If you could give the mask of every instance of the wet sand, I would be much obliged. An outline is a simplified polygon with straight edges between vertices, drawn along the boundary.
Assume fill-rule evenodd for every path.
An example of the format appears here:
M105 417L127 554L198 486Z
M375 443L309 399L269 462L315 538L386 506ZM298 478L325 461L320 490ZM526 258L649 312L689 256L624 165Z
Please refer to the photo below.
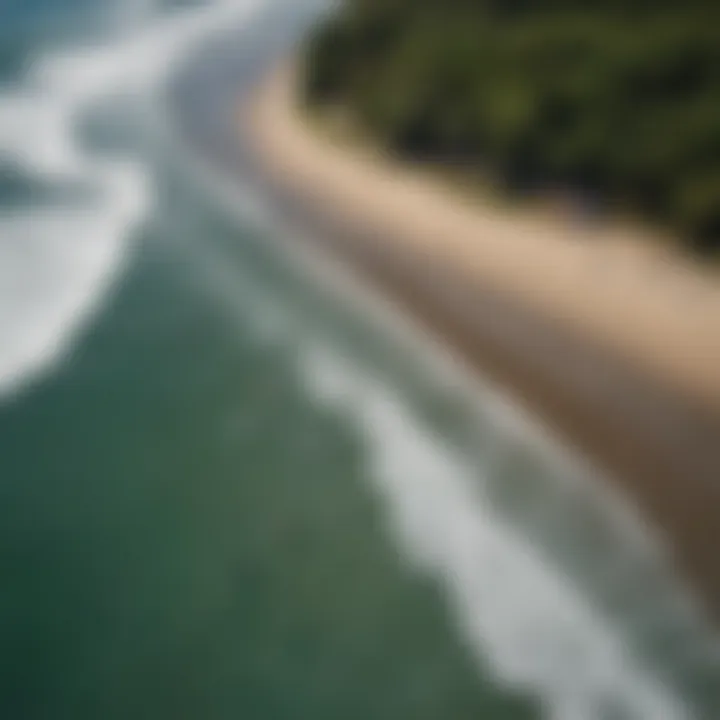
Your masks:
M253 168L284 217L337 256L348 261L484 373L499 382L548 425L610 473L654 525L664 529L679 568L701 592L714 616L720 619L720 564L715 555L720 533L720 286L697 270L672 263L640 239L615 228L583 230L548 221L467 203L427 178L362 150L339 147L312 132L295 108L293 74L284 68L267 79L240 112L241 136Z

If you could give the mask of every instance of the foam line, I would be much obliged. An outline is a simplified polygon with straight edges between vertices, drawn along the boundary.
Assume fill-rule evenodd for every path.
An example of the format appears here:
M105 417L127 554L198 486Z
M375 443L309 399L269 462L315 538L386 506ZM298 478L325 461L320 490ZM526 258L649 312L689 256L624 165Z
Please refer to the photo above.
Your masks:
M540 696L551 720L572 720L610 717L639 718L690 718L689 709L633 658L631 649L610 625L597 616L569 582L487 508L478 492L479 472L420 424L390 387L361 373L347 360L320 346L306 350L302 362L304 377L316 397L348 415L363 430L371 455L371 468L377 491L386 500L387 522L404 554L418 569L438 579L444 587L462 633L484 664L492 667L498 680Z
M267 0L218 0L210 5L162 16L154 13L153 3L138 2L117 21L123 32L120 37L104 44L35 59L32 70L20 87L0 94L0 163L11 164L32 180L83 187L91 193L83 201L65 205L9 209L0 218L0 400L17 391L71 352L74 340L100 309L103 301L122 272L130 250L129 239L154 205L150 166L143 156L111 157L89 153L78 138L79 125L88 111L121 94L128 102L152 95L173 67L208 33L247 21Z

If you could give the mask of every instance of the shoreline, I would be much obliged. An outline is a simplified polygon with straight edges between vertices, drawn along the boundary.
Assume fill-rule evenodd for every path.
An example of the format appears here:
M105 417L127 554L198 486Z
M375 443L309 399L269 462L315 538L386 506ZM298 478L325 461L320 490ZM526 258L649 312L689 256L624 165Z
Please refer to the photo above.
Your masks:
M714 558L714 544L720 540L720 383L720 335L713 332L717 317L709 305L706 314L683 327L670 321L671 338L661 330L670 317L646 302L634 313L620 287L615 296L599 303L597 293L608 294L607 275L597 278L595 264L610 257L588 244L596 239L549 238L548 230L497 209L471 207L431 181L361 151L340 147L314 133L295 106L293 73L285 67L262 82L241 110L240 125L254 166L272 196L299 226L309 230L332 254L352 263L364 276L415 315L425 327L501 386L564 438L619 479L618 483L651 521L665 531L679 569L701 591L716 619L720 616L720 571ZM720 307L720 289L697 285ZM627 252L632 245L617 243L612 252ZM669 358L657 355L670 342Z

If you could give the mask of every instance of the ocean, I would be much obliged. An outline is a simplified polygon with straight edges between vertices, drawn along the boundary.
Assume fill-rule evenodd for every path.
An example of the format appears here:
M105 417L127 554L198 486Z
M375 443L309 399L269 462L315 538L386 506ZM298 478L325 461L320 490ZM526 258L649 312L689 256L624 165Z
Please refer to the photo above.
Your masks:
M321 2L280 0L5 0L0 6L0 715L10 720L150 719L523 719L580 720L720 717L720 657L717 640L691 591L673 572L661 534L647 526L596 470L483 378L476 376L352 273L312 250L297 228L284 226L244 167L232 135L238 101L323 9Z

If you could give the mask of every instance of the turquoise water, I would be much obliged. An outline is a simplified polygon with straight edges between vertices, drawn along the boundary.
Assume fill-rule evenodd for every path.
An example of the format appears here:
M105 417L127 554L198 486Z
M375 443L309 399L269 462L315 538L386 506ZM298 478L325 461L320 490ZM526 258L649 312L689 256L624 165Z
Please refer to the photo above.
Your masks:
M213 46L213 32L238 27L231 43L246 49L228 68L259 61L260 17L244 14L244 3L44 3L4 5L25 39L6 44L6 83L0 101L0 716L4 718L495 718L630 718L715 717L716 646L643 528L603 490L601 479L549 442L495 391L473 381L397 315L323 260L298 249L293 229L276 224L253 196L212 173L212 152L164 141L162 82L192 66L195 43Z

